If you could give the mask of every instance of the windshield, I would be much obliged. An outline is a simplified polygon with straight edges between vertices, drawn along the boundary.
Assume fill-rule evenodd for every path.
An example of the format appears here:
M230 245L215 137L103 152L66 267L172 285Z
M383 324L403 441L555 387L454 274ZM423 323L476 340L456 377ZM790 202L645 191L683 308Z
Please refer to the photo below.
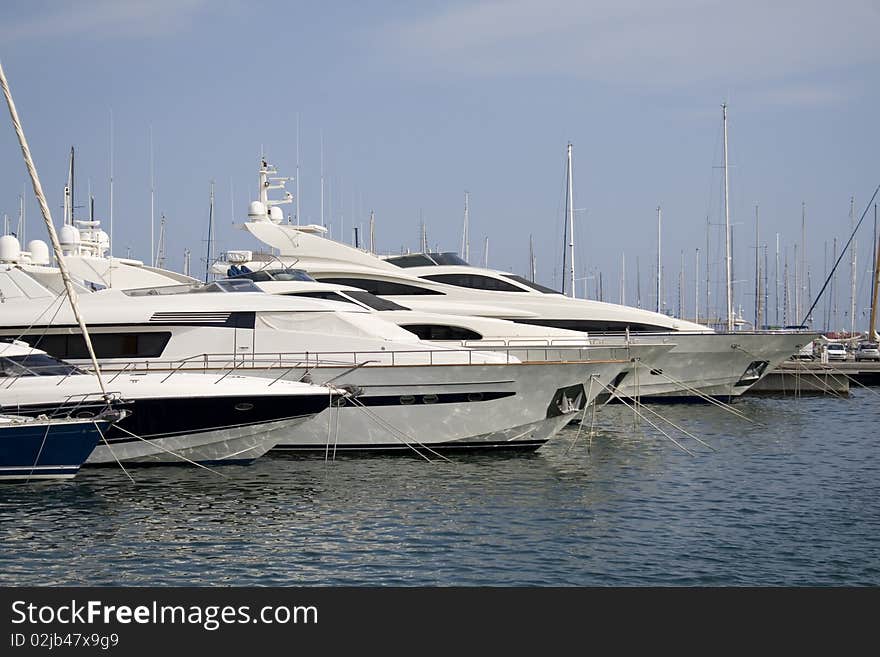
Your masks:
M395 310L411 310L406 307L389 300L378 297L366 291L356 291L346 290L344 294L367 306L372 309L380 311Z
M194 293L225 292L263 292L251 280L243 279L220 279L202 287L195 288L191 291Z
M447 266L452 265L465 266L469 266L469 263L460 257L454 252L434 252L428 253L410 254L386 258L386 261L399 267L404 268L426 266Z
M0 376L5 377L32 376L64 376L72 374L82 374L83 372L74 366L44 354L30 354L18 356L0 357Z
M560 292L551 288L541 285L520 276L512 274L504 274L505 278L515 281L532 289L545 294L560 294Z
M275 270L261 270L253 272L243 272L233 276L232 279L248 279L255 282L276 281L294 281L313 282L316 280L303 270L297 269L277 269Z

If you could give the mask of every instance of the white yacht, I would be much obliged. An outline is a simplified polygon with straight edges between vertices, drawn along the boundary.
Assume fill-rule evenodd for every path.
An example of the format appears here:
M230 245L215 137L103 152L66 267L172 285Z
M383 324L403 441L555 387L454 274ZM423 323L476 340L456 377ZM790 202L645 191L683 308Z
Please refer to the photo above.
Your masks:
M168 373L119 371L107 378L107 396L99 392L94 375L21 342L0 342L0 412L33 417L43 416L101 419L108 407L126 410L126 414L102 429L103 436L86 460L86 464L113 464L117 462L140 464L199 462L204 463L246 463L258 458L282 440L289 440L299 425L328 408L340 392L316 385L286 381L268 382L263 378L176 372Z
M80 295L79 304L103 371L228 371L277 379L304 380L346 388L356 393L340 407L324 411L277 447L322 452L328 444L328 427L332 415L332 440L336 450L406 450L423 444L435 449L537 448L554 435L573 415L606 389L629 363L625 358L578 360L563 363L523 362L513 354L454 348L420 340L417 336L352 303L264 294L250 280L224 280L205 285L168 286L130 290L107 289ZM25 263L0 264L0 288L6 296L0 336L17 337L75 364L87 365L82 338L75 333L68 309L55 309L53 293L37 279L53 278L52 268Z
M674 345L672 350L640 363L641 377L627 377L620 386L623 395L674 399L710 396L727 399L738 396L814 336L805 332L752 332L720 333L703 325L636 308L590 300L569 298L512 274L477 268L447 254L420 254L384 259L366 251L325 238L320 226L297 226L281 223L281 214L268 197L273 169L264 163L260 170L260 199L250 204L249 219L241 227L273 251L267 254L244 250L227 252L227 262L216 264L215 273L236 273L242 265L248 271L297 267L321 282L356 287L415 311L496 318L522 324L587 333L592 344L615 345L655 343Z

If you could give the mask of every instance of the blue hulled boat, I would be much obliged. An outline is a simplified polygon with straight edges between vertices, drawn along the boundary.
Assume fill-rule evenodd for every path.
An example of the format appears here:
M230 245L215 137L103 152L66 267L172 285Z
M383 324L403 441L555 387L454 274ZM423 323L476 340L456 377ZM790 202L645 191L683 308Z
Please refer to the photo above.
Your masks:
M110 421L93 418L84 419L72 418L32 418L4 415L0 415L0 481L23 481L73 478L90 455L100 439L102 431L106 431Z

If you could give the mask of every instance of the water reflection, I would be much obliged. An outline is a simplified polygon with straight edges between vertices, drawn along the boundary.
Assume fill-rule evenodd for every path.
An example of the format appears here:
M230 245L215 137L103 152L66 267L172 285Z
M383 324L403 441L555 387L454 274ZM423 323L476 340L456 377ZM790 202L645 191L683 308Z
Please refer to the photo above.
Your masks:
M115 469L86 469L71 483L0 487L0 584L281 584L478 585L482 584L589 585L877 584L880 580L880 514L877 510L880 406L873 395L855 392L851 399L743 399L735 407L755 421L747 422L713 406L674 405L654 408L673 422L714 446L715 452L678 433L672 434L694 453L684 453L649 425L634 424L632 411L619 406L606 406L597 417L594 436L573 426L535 454L514 456L464 456L428 463L416 457L308 459L280 455L262 459L250 467L229 466L216 473L190 468L162 467L132 470L135 485Z

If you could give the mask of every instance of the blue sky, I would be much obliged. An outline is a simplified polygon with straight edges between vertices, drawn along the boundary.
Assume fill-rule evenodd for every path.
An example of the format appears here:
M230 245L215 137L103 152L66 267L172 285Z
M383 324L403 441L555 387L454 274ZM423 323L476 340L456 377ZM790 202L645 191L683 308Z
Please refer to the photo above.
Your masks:
M721 102L729 103L730 187L737 303L749 319L753 313L755 204L759 206L762 241L770 244L770 283L773 288L776 232L794 270L793 244L800 241L801 203L806 203L808 263L813 294L821 287L833 239L846 240L850 197L854 195L857 219L879 183L877 115L880 11L876 2L723 2L712 0L675 0L668 2L525 0L504 2L330 3L85 0L81 2L6 2L0 5L0 52L57 224L70 145L77 147L77 199L85 200L90 184L99 217L107 221L111 111L113 120L115 254L150 259L150 131L153 136L156 215L166 215L168 265L181 270L184 248L192 249L194 270L203 266L210 180L215 180L218 250L254 246L232 223L241 220L256 189L256 170L261 147L283 175L294 175L299 117L301 221L319 222L320 135L324 135L325 221L350 241L352 224L366 225L371 208L376 214L378 247L385 252L418 247L420 214L427 225L429 242L443 250L458 250L465 190L470 191L471 260L480 261L485 235L489 236L489 265L526 273L529 235L535 239L539 280L560 283L566 143L573 143L578 277L593 297L600 270L605 300L618 301L621 260L626 255L626 302L635 304L638 260L642 306L653 306L657 205L663 206L664 298L677 313L680 260L685 256L685 315L693 315L695 248L701 250L701 288L705 287L706 216L710 216L711 303L721 299ZM0 137L0 208L15 224L26 174L9 121ZM857 325L868 302L872 210L857 239ZM838 326L849 325L849 260L839 274ZM27 188L28 237L44 237L32 192Z

